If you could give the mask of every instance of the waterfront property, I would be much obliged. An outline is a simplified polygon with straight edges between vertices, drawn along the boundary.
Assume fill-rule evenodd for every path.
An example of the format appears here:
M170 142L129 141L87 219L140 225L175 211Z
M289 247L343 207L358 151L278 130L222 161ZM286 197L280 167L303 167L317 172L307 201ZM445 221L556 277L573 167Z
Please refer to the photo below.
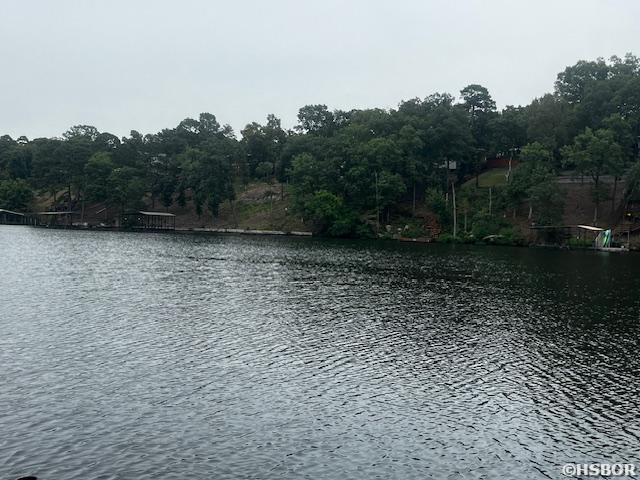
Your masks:
M123 228L128 228L148 230L175 230L176 222L176 217L174 214L162 212L138 211L134 211L123 214L121 218L121 224Z

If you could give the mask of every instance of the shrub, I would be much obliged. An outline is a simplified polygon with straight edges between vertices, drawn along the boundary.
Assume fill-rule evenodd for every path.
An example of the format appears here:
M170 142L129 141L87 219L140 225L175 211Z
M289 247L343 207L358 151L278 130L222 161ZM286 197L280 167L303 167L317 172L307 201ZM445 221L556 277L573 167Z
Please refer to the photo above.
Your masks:
M311 221L314 234L319 235L325 235L335 237L368 236L370 235L363 226L355 213L344 205L342 198L325 190L321 190L307 198L302 203L301 209L304 215Z
M425 203L432 212L437 215L440 223L443 226L450 224L452 215L448 208L444 194L440 190L433 188L427 190L426 194Z

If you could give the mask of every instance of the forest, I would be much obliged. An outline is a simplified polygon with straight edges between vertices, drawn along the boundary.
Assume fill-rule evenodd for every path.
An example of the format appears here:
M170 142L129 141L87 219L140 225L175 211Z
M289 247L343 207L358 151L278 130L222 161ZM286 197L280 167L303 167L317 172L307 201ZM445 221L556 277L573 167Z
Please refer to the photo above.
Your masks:
M510 219L521 218L541 224L553 224L562 218L563 193L554 178L561 172L570 171L589 180L595 205L594 224L598 219L598 206L615 196L600 180L605 176L626 180L627 195L638 195L640 179L640 59L631 54L578 62L558 74L552 91L524 106L507 106L499 111L488 89L472 83L455 95L442 92L403 101L394 109L330 110L324 105L307 105L299 109L297 126L289 130L272 114L262 123L249 123L238 135L209 112L185 119L175 127L144 135L134 130L122 138L88 125L73 126L59 138L0 137L0 209L31 211L37 199L46 199L51 210L82 210L85 204L100 202L123 211L148 206L159 210L191 202L199 215L217 216L223 202L233 202L242 186L254 181L278 182L291 198L292 208L317 234L340 237L362 237L378 235L391 220L401 218L409 235L422 226L413 220L417 209L428 208L446 234L479 236L499 230L508 233ZM501 158L518 161L503 187L489 192L474 184L489 158Z

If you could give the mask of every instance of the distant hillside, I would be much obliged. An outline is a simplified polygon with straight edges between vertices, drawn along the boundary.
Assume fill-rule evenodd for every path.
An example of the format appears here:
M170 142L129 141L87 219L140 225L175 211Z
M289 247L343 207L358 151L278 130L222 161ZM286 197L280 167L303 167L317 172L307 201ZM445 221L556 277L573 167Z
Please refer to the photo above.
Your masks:
M308 231L309 227L303 223L301 218L293 214L290 207L291 197L285 185L279 183L254 182L237 186L236 200L226 201L220 205L218 215L214 217L205 206L202 214L198 215L194 204L188 192L186 204L182 207L176 202L167 209L160 205L158 201L152 202L149 195L144 196L144 210L172 213L176 215L176 228L227 228L261 230ZM85 204L84 213L81 220L81 207L77 205L75 209L74 222L85 222L93 226L115 226L119 220L120 212L118 208L106 206L103 202ZM35 210L46 211L51 209L53 199L49 196L41 196L36 199ZM65 192L58 192L59 197Z

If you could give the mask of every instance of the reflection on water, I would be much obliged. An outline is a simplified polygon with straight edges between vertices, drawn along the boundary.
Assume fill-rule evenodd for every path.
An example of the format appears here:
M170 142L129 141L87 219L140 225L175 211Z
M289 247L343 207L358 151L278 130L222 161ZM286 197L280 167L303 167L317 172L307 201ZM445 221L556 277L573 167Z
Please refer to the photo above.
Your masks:
M0 479L32 474L43 480L55 479L312 478L346 479L393 478L558 478L565 462L640 462L640 256L502 248L434 246L276 238L213 237L53 231L0 226Z

